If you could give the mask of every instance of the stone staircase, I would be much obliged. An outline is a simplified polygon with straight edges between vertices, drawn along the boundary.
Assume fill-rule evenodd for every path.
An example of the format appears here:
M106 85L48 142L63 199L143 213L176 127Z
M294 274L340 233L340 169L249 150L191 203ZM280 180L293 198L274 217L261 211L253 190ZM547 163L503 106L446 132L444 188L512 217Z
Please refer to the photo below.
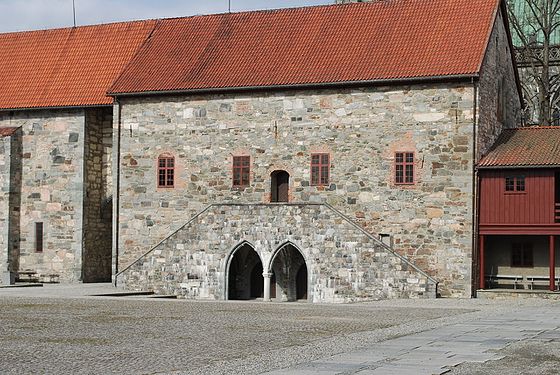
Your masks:
M239 246L250 245L261 258L265 272L269 269L276 253L288 243L301 252L308 270L309 302L348 302L396 298L435 298L437 293L437 281L432 278L342 213L328 204L314 204L283 203L279 204L211 204L181 227L116 275L116 284L130 290L147 290L162 294L201 299L227 299L227 269L230 256Z

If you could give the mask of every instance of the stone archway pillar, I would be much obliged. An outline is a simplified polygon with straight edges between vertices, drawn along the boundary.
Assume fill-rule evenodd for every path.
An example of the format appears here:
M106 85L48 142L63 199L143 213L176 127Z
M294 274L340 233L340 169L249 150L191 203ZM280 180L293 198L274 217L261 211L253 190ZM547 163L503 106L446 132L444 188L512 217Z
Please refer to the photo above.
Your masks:
M272 273L269 273L263 272L264 283L263 300L266 302L270 302L271 300L270 295L271 279Z

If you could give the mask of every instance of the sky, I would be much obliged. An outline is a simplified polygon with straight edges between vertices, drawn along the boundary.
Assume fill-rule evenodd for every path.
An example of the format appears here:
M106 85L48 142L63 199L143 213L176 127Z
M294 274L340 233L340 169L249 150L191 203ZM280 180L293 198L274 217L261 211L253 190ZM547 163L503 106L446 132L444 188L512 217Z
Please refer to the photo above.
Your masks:
M145 19L190 16L200 14L224 13L228 11L228 0L74 0L76 9L76 22L77 26L121 21ZM0 0L0 32L32 30L73 26L72 0ZM231 0L231 12L251 10L281 8L327 4L333 4L335 0Z

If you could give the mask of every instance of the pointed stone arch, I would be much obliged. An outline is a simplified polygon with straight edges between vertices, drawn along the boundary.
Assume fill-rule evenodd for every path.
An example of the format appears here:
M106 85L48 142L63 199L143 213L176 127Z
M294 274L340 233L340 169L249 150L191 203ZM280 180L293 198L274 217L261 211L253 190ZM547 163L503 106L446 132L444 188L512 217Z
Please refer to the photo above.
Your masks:
M266 269L271 274L271 290L270 295L275 296L277 300L286 301L307 300L308 296L309 280L308 263L302 250L290 241L287 241L282 244L273 252Z
M264 284L262 275L263 271L263 263L261 257L256 251L254 246L249 241L242 241L232 249L227 258L225 265L225 277L224 300L245 300L259 298L263 296L263 290Z

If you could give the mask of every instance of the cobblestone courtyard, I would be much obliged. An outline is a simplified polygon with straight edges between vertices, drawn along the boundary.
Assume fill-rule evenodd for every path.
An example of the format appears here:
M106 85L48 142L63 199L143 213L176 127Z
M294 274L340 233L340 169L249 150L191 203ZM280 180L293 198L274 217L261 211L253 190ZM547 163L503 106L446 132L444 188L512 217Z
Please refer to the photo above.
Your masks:
M535 335L547 331L543 355L533 356L543 369L560 368L559 302L540 300L520 301L448 300L402 300L349 305L316 305L300 303L224 302L195 302L138 297L92 297L72 294L72 288L65 292L64 287L48 286L41 288L0 289L0 374L57 373L82 374L227 373L260 373L270 371L281 373L341 373L384 373L375 357L393 346L401 351L414 341L415 348L435 342L433 335L444 329L448 338L454 332L473 332L464 328L487 317L491 325L497 325L495 319L516 311L522 311L530 316L537 312L545 318L549 312L555 314L556 320L540 329L532 322L526 322L533 346L540 339ZM453 372L458 374L481 373L502 362L496 373L511 362L501 360L480 365L456 361ZM516 344L508 349L514 356L524 352L532 354L531 344L517 339ZM357 352L362 353L361 367L349 366L347 361ZM502 337L497 337L491 348L499 351L509 343ZM417 367L401 363L400 374L408 368L424 374L421 360ZM505 352L498 357L493 354L480 356L484 359L498 359L509 354ZM86 294L95 292L94 287L82 286ZM426 362L435 361L425 354Z

